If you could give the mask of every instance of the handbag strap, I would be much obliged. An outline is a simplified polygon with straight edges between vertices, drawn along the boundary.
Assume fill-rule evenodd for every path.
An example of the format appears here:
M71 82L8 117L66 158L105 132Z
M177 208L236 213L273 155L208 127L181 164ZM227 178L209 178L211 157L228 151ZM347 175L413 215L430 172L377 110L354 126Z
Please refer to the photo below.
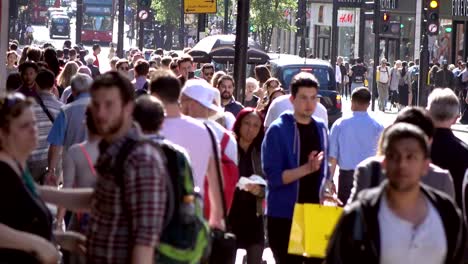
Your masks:
M226 203L224 195L224 188L222 182L221 170L220 165L220 159L218 155L217 146L217 144L214 133L208 124L204 123L204 124L207 129L209 133L212 144L213 154L215 159L217 174L219 189L222 203L223 217L226 223L226 226L228 226Z
M84 144L80 143L81 144L78 144L87 161L89 167L93 175L93 176L97 176L96 171L90 156L87 150L85 149Z
M45 105L41 97L39 96L41 95L35 95L35 98L37 102L38 102L42 109L48 117L51 122L54 123L54 118L49 111Z

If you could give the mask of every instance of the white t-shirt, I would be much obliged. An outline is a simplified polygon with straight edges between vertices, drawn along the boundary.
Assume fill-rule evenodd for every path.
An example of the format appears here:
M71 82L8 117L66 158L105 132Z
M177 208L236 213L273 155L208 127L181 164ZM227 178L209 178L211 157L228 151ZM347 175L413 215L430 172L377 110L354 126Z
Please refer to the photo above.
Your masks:
M282 113L289 110L292 111L294 110L291 102L290 101L290 95L282 95L274 100L270 106L265 118L264 125L265 127L269 127L273 121L277 119ZM328 127L328 118L327 109L319 102L317 106L313 115L314 118L318 118L322 120Z
M200 194L203 195L204 191L204 182L209 163L210 158L212 155L212 144L207 130L204 124L200 121L187 116L183 116L176 118L165 118L162 129L160 134L169 140L185 148L191 161L194 177L194 184L200 188Z
M411 223L399 217L389 208L386 196L384 195L381 200L378 215L380 234L380 246L381 250L380 263L385 264L416 263L433 264L441 264L445 263L447 248L446 235L440 215L431 203L425 198L428 208L428 212L426 217L420 225L416 227Z

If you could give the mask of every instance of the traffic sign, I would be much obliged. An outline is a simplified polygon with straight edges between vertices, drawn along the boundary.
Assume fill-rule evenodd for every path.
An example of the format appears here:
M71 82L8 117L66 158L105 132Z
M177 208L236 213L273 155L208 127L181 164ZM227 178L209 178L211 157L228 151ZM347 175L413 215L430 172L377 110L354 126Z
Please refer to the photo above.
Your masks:
M184 12L187 14L193 14L212 13L216 13L217 11L217 1L215 0L184 0Z
M149 14L147 10L141 10L140 12L139 10L138 17L141 21L142 21L146 20L149 16Z

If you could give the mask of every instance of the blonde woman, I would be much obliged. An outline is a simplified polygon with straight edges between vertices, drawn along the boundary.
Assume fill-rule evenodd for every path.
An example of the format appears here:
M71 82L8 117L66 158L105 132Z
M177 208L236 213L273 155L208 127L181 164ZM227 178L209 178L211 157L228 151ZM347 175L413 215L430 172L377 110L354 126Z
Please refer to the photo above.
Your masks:
M70 61L65 64L64 68L57 78L57 84L59 92L60 97L61 97L63 92L66 88L70 86L71 82L71 78L78 72L78 68L79 68L78 64L72 61Z

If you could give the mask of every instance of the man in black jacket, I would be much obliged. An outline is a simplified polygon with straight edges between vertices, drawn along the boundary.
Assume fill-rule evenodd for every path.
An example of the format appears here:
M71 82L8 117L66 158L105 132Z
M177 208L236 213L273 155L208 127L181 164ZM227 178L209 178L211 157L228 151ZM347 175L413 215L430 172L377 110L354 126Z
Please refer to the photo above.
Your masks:
M398 263L453 264L462 263L463 251L465 249L466 231L462 214L450 198L420 183L421 177L426 174L430 161L429 157L430 153L427 138L419 128L410 124L400 123L392 126L385 131L383 138L383 152L385 157L381 164L386 170L388 180L378 187L361 192L357 201L346 208L334 231L327 249L326 263L334 264L357 263Z

